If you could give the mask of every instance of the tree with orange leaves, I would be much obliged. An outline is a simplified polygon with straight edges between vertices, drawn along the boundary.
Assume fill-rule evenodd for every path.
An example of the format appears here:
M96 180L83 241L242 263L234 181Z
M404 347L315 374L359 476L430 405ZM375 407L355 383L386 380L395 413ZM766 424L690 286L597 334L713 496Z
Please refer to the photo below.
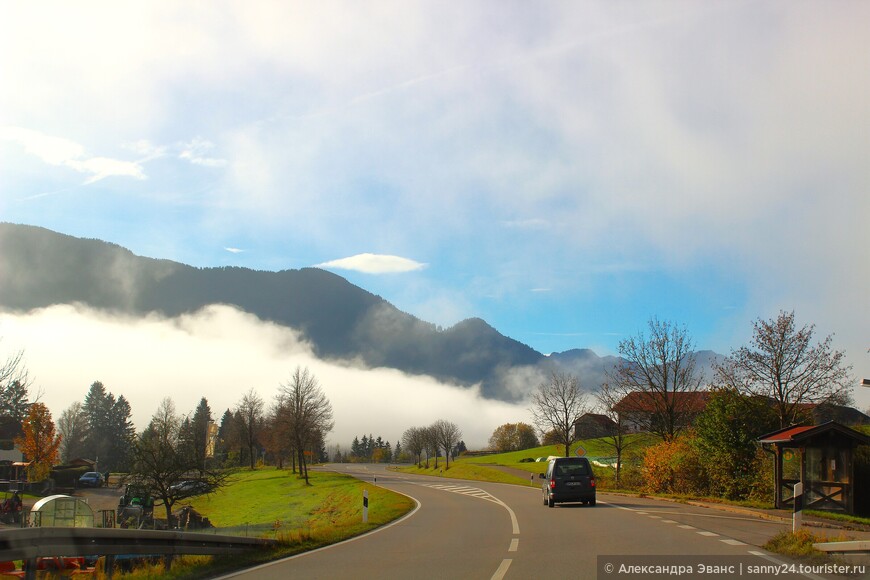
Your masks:
M22 423L22 435L16 438L15 442L30 464L28 468L28 477L31 482L41 481L47 478L53 465L57 462L61 437L55 434L55 426L48 408L43 403L35 403L30 406L28 415Z

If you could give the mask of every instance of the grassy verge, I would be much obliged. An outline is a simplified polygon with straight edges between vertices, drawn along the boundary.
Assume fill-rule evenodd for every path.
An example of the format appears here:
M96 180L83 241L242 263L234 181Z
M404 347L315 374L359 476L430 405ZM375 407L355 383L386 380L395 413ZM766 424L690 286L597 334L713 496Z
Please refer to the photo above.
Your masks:
M840 522L857 524L865 526L870 526L870 518L838 513L813 510L804 510L804 514L816 517L833 520Z
M164 578L181 580L205 578L270 561L340 541L361 534L398 518L411 510L415 505L412 499L344 475L324 472L310 472L310 487L290 472L268 468L235 474L228 485L218 493L190 502L196 510L207 516L217 528L215 533L237 533L270 537L278 539L278 546L270 550L252 552L243 556L221 557L188 556L176 559L168 572L161 564L144 566L122 577L139 579ZM362 524L362 490L368 490L369 502L368 523Z
M459 459L450 464L450 468L445 470L440 463L438 469L434 469L434 462L430 462L430 468L420 467L414 465L395 467L397 471L413 474L460 479L522 485L529 486L529 480L494 468L481 465L475 465Z
M837 540L815 535L804 528L796 532L784 531L779 533L762 546L766 550L784 555L802 561L819 564L829 561L831 557L827 554L814 548L812 544Z

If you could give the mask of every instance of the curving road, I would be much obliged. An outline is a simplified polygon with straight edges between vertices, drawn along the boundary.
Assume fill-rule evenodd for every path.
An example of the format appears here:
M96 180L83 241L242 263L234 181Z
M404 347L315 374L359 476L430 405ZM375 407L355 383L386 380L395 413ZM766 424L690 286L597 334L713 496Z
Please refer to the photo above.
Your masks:
M247 579L324 578L494 578L652 578L658 576L618 574L621 565L690 565L695 573L700 565L740 565L745 577L772 578L775 566L788 562L757 547L786 526L781 523L681 504L600 494L597 507L561 505L551 509L543 505L539 488L408 475L389 471L382 465L336 464L327 469L347 473L412 497L418 502L418 508L402 519L365 536L231 575ZM739 575L720 568L717 572L682 577L728 578ZM823 573L781 574L779 578L835 578ZM750 575L751 566L765 566L770 575ZM614 565L614 572L607 574L606 564Z

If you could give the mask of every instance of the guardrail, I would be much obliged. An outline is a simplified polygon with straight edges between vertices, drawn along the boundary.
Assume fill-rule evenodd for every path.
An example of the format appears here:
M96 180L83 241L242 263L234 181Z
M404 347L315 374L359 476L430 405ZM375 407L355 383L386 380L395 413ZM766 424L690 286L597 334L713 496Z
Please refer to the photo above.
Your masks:
M25 528L0 531L0 561L23 560L28 562L26 578L35 577L37 557L48 557L107 556L106 573L111 578L114 555L210 555L233 554L273 545L277 542L269 539L218 535L178 531L140 530L105 528Z
M818 550L826 552L837 553L870 553L870 541L844 541L840 542L814 543L813 547Z

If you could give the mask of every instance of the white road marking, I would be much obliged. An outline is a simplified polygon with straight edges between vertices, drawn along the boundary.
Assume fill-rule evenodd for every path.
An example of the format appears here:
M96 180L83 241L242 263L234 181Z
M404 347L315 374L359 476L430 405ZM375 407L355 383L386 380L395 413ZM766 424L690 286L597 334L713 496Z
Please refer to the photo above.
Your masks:
M734 546L743 546L747 545L747 544L738 540L734 539L721 539L720 541L727 544Z
M511 541L508 552L516 552L518 548L519 539L514 537Z
M491 580L502 580L507 572L508 569L512 563L512 559L504 559L496 571L491 578Z
M677 527L688 530L693 530L698 529L693 526L689 525L680 525Z
M672 524L677 523L676 521L672 520L662 520L662 523L667 523Z
M652 518L653 519L661 519L661 516L655 515L649 515L648 517Z
M720 535L715 533L707 531L699 531L698 534L708 537L717 537Z
M453 493L457 493L493 502L505 508L508 512L510 516L512 525L512 532L516 535L520 533L518 522L515 512L505 503L484 490L479 488L458 485L425 483L419 483L419 485Z

